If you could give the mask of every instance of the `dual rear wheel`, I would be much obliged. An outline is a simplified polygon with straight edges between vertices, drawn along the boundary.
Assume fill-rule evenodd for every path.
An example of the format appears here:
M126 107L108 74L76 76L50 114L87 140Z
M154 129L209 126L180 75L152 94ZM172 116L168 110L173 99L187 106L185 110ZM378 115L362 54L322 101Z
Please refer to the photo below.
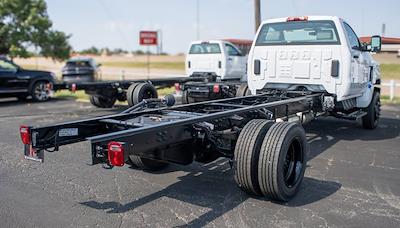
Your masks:
M267 120L261 119L251 120L251 121L245 125L240 134L237 141L234 153L234 160L235 180L239 187L246 192L253 195L266 196L274 200L283 201L288 201L297 193L303 179L306 165L306 160L305 158L308 147L304 130L300 124L296 123L281 122L277 123Z

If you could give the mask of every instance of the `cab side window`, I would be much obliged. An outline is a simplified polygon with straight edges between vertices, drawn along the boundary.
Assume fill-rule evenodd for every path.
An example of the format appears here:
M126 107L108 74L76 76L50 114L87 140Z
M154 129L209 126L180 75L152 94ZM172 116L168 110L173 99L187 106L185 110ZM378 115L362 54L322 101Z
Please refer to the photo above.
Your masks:
M344 23L344 27L346 32L352 49L359 49L360 47L360 43L358 38L356 34L352 28L346 23Z
M240 56L242 55L236 48L229 44L225 44L225 47L227 51L229 56Z
M12 64L6 61L2 60L0 60L0 71L3 72L9 72L16 71L16 67Z

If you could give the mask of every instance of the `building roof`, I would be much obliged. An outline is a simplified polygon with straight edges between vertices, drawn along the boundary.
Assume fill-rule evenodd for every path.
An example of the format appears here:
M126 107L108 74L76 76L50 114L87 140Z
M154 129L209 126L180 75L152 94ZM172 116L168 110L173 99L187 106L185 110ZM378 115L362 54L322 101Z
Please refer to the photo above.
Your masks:
M400 44L400 38L386 37L382 37L382 44ZM370 43L371 39L371 36L367 36L365 37L360 37L360 41L364 43Z

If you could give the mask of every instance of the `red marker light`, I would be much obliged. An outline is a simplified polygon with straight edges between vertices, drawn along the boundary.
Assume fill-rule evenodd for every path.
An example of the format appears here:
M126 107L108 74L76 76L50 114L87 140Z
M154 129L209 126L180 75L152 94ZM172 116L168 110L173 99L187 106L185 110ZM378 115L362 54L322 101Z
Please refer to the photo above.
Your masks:
M31 143L30 134L30 128L27 126L24 125L20 127L20 131L21 139L23 143L23 144L28 145Z
M71 91L75 93L77 88L76 84L74 82L71 86Z
M213 87L213 92L215 93L219 93L220 92L220 88L219 84L215 84Z
M180 84L179 83L175 83L174 85L176 93L177 91L178 93L181 89Z
M290 21L307 21L308 20L308 16L303 16L299 17L288 17L287 19L288 23Z
M116 166L123 166L124 164L124 150L123 145L119 142L110 142L108 145L108 159L111 165Z

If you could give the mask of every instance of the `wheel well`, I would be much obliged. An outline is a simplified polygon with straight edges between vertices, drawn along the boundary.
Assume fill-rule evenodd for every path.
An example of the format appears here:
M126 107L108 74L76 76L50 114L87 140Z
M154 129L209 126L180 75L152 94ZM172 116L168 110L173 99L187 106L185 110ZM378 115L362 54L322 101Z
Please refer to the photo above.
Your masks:
M28 93L30 93L32 91L33 87L37 82L42 82L40 81L47 82L51 82L51 80L44 78L37 78L39 79L35 79L31 81L28 89Z

